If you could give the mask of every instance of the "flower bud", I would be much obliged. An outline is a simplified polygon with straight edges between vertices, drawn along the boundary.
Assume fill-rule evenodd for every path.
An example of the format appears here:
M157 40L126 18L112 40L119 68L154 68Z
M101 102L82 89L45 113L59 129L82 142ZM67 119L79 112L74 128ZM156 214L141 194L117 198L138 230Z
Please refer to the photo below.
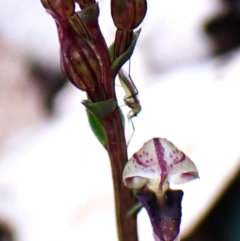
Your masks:
M65 58L62 58L61 62L61 66L62 70L65 74L71 83L81 90L86 91L87 88L86 87L84 84L83 80L81 79L71 65L71 64L68 58L65 55Z
M70 80L76 85L78 84L77 88L82 89L84 85L87 89L94 89L98 86L101 81L101 72L99 64L99 59L89 45L86 40L79 38L75 41L69 42L69 39L63 39L62 58L65 73L76 73L76 75L71 74L74 79L70 79L72 77L68 76ZM77 75L78 76L77 83L75 80ZM81 81L81 83L78 82Z
M147 9L147 4L146 0L111 0L111 12L112 18L116 27L121 30L131 31L139 25L145 17Z

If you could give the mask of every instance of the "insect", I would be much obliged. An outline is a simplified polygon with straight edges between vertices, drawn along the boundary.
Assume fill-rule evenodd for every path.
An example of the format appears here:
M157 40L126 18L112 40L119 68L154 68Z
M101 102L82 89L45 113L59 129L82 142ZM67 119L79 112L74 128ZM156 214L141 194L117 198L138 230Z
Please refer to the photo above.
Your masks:
M128 143L128 145L134 133L135 129L134 125L132 121L132 118L136 116L140 113L141 109L141 105L139 100L138 97L138 91L130 75L129 75L122 69L121 68L118 74L121 85L123 88L126 94L124 98L124 101L127 106L131 109L128 113L128 119L129 121L130 119L133 130L133 132L130 137Z

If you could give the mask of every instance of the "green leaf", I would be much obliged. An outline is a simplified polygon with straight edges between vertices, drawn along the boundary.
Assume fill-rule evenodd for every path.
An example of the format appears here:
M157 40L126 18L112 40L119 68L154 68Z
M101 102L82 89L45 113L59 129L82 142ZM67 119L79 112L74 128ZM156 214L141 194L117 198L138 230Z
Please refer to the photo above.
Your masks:
M122 123L124 128L125 124L125 121L124 116L120 108L118 107L117 102L115 99L110 99L105 101L100 102L96 102L94 103L89 100L84 100L82 103L86 108L87 115L90 126L93 132L99 141L103 146L106 150L107 148L107 140L106 136L105 131L101 123L101 120L108 116L109 114L118 108L119 108Z
M87 117L88 117L89 124L94 134L99 141L103 146L106 150L107 148L107 144L106 135L103 127L100 121L86 108Z
M82 104L97 118L101 120L108 116L111 113L118 107L116 99L109 99L109 100L98 102L91 102L90 100L86 100L82 101Z
M114 57L114 43L112 43L109 47L109 54L111 62L113 61Z
M141 31L141 29L138 30L134 32L134 33L132 42L126 51L121 55L113 62L111 66L111 70L113 74L113 76L117 76L116 75L125 62L129 60L133 52L137 42L139 36ZM110 50L112 51L111 48Z

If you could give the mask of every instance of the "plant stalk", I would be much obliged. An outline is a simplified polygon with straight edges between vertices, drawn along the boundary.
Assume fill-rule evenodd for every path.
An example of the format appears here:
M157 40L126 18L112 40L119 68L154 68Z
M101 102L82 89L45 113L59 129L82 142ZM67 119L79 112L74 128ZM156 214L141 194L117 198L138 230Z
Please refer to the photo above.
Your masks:
M134 214L127 218L127 212L136 204L137 200L131 191L124 187L122 180L122 172L125 165L128 159L127 154L127 149L125 137L124 132L124 128L122 122L119 108L115 109L108 117L103 120L103 125L106 132L107 141L108 145L108 152L111 163L113 182L114 187L115 207L117 225L118 237L119 241L138 241L137 230L137 216L138 215Z

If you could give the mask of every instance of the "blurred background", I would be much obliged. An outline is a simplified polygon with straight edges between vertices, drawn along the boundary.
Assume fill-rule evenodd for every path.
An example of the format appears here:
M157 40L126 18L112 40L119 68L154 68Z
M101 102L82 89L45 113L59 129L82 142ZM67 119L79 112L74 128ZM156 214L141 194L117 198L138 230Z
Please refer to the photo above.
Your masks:
M107 155L89 129L84 108L80 103L85 97L84 93L77 90L67 82L60 70L58 37L53 19L46 13L39 0L31 0L14 1L0 0L0 167L0 241L87 240L117 240L116 235L111 174ZM143 111L133 121L136 129L129 147L129 155L139 149L148 139L158 136L167 138L186 153L197 165L200 175L200 179L180 187L184 190L182 228L181 236L183 241L240 241L240 194L239 187L240 127L239 96L240 67L240 0L161 0L157 1L149 0L147 16L141 26L142 32L134 54L131 60L131 75L138 89ZM100 26L109 46L114 39L115 29L110 17L110 0L100 0ZM139 229L140 241L151 240L152 236L148 218L143 209L139 216ZM119 98L119 103L125 114L129 111L123 102L124 94L121 87L116 86ZM131 126L126 126L126 134L130 137Z

